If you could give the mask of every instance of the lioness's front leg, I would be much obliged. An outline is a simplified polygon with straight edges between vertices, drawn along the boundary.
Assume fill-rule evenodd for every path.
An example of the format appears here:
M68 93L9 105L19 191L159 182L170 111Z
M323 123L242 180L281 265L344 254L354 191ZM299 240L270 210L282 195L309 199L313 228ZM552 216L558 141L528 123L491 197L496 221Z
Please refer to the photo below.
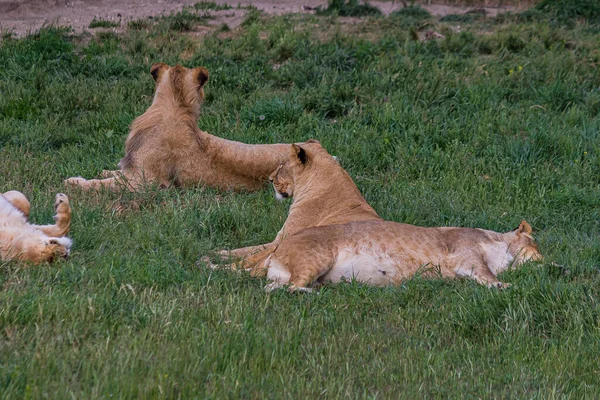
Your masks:
M68 198L65 194L59 193L56 195L54 207L57 213L54 217L56 223L52 225L39 225L35 227L46 235L52 237L63 237L69 232L71 223L71 207Z
M468 267L459 267L455 269L457 276L468 277L474 279L478 283L486 286L492 288L498 288L503 289L508 288L511 284L501 283L484 262L482 262Z

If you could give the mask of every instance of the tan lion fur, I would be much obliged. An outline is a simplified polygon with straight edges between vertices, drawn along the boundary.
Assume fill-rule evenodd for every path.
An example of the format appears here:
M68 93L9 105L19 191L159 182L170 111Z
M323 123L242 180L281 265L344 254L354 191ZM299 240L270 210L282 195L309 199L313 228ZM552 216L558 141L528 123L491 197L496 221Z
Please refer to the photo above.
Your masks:
M86 179L79 177L68 178L65 182L86 189L96 189L104 187L114 189L124 186L133 191L142 183L154 183L164 187L172 185L186 187L201 184L222 189L237 189L256 190L262 187L269 175L277 166L288 151L289 145L278 144L266 145L251 145L219 138L202 131L196 126L204 96L203 88L210 74L204 67L189 69L179 65L169 66L163 63L152 65L151 73L156 83L155 94L152 104L145 113L134 120L125 145L125 156L119 163L120 171L103 171L103 179Z
M11 191L0 195L0 257L1 261L14 260L28 261L37 264L44 262L52 262L61 257L65 258L69 255L72 244L71 240L64 236L69 232L71 221L71 210L67 196L60 193L56 195L55 206L56 213L54 225L31 225L27 220L30 209L29 201L23 194L17 191Z
M306 289L316 282L336 282L353 279L377 286L397 284L415 275L451 277L468 277L488 286L505 287L495 276L501 271L529 260L538 260L542 258L531 235L532 231L527 221L522 221L517 229L503 234L480 229L448 227L427 228L376 219L364 221L351 220L354 215L352 205L343 203L345 197L338 197L339 178L348 174L321 148L318 152L310 148L318 145L312 144L302 146L292 145L292 151L285 162L277 171L273 183L279 195L294 196L295 201L290 212L291 217L295 206L307 207L304 215L314 215L313 223L322 220L320 201L330 198L327 214L337 213L337 204L342 204L348 216L346 223L335 222L336 218L304 230L289 233L276 247L260 265L267 269L267 277L273 281L267 288L271 289L289 284L291 290ZM364 216L369 216L368 209L363 205Z
M254 275L265 274L263 263L271 252L287 237L309 227L329 225L360 221L376 221L381 219L375 211L365 200L349 175L329 153L315 140L310 140L305 143L288 145L288 154L283 163L271 174L270 179L273 183L277 198L293 198L286 221L273 242L259 246L254 246L220 252L223 258L235 257L244 259L240 262L232 265L233 268L252 269ZM299 162L299 157L307 159L305 163Z

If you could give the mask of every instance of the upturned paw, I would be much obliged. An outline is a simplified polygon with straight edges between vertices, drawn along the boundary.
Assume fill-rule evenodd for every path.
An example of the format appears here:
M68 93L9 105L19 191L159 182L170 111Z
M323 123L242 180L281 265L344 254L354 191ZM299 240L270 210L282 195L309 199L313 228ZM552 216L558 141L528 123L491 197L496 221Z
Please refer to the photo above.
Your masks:
M64 212L68 211L70 207L68 197L64 194L62 193L58 193L55 198L55 200L54 207L57 212Z

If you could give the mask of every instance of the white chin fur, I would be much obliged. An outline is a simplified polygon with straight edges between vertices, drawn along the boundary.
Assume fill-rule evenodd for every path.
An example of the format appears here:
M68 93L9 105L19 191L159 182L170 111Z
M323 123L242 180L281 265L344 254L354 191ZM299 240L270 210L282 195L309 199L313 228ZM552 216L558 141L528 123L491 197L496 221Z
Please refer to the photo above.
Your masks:
M275 191L275 196L278 201L282 201L285 200L285 196L284 198L276 189Z
M56 242L67 249L68 250L70 250L72 246L73 243L72 240L66 237L63 237L59 238L55 238Z

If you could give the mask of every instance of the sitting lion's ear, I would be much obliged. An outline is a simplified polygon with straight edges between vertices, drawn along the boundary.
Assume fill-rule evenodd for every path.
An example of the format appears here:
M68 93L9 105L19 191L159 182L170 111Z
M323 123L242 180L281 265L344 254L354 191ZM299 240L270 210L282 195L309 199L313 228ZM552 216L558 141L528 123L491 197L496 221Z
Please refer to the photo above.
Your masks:
M517 232L520 233L530 235L532 234L532 229L530 225L524 220L522 220L522 221L517 229Z
M292 157L294 157L299 160L302 164L306 164L308 160L308 157L306 152L303 148L298 145L294 144L292 144Z
M199 67L194 69L195 79L197 81L198 85L198 89L201 89L209 79L209 73L207 69L203 67Z
M150 70L150 74L151 74L155 82L159 81L160 77L165 70L168 69L168 65L162 62L158 63L153 64Z

